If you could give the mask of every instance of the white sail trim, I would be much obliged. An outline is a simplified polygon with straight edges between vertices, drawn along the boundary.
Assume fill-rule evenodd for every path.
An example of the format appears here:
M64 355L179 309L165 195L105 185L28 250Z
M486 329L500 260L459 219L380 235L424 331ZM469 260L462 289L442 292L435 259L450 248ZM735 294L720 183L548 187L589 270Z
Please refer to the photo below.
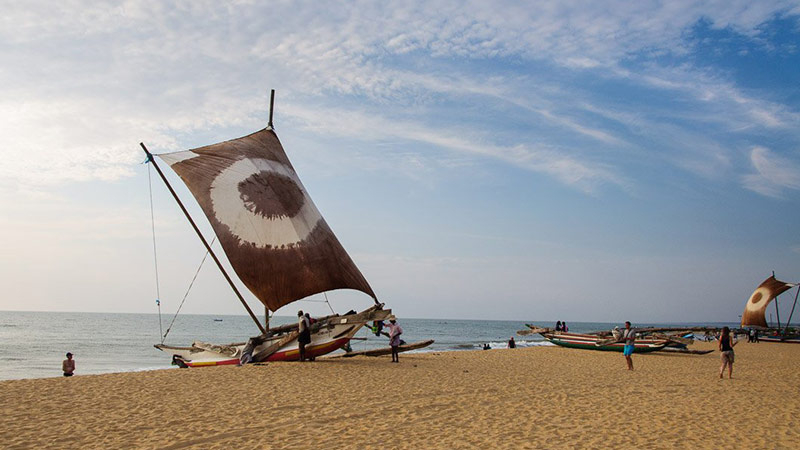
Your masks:
M278 162L265 159L244 159L236 162L221 172L212 182L210 193L215 217L229 228L232 234L241 240L261 248L279 248L300 243L308 236L322 218L296 174L291 168ZM271 172L291 179L303 194L304 202L299 212L292 217L269 218L251 211L244 202L238 188L239 184L253 175L263 172Z
M157 155L170 166L180 162L198 157L200 155L192 151L180 151L182 152L177 152Z

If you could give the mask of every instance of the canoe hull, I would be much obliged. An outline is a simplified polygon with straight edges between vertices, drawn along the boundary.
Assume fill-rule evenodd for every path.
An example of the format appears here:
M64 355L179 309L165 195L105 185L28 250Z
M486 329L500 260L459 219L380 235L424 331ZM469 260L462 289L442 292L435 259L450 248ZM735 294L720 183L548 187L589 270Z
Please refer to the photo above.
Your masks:
M314 331L311 336L311 342L305 346L306 357L316 357L328 354L345 346L367 321L365 317L371 319L377 317L379 321L384 316L390 314L391 310L379 310L368 315L364 313L335 317ZM173 355L173 361L188 367L201 367L238 364L247 343L243 342L224 345L215 345L196 342L189 347L177 347L160 344L154 346L160 350ZM299 345L296 337L283 345L276 351L264 360L268 362L279 361L299 361ZM257 354L284 339L291 330L278 334L267 339L253 350L252 354Z
M789 337L773 336L759 336L759 342L764 342L785 343L800 344L800 337L796 336Z
M608 339L599 336L573 333L561 333L540 333L544 338L553 344L568 348L573 348L600 351L624 352L624 343L614 343L602 345L597 344ZM661 350L670 342L665 340L641 339L637 339L634 345L634 353L647 353Z

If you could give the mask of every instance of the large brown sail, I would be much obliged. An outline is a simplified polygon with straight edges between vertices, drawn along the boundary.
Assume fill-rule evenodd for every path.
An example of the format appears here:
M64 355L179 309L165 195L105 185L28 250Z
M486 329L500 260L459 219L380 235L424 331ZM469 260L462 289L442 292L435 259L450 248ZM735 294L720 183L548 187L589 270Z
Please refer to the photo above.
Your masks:
M768 325L765 316L765 312L768 305L774 298L794 286L793 284L777 280L774 276L771 276L758 286L749 299L745 307L742 317L741 326L746 327L750 326L767 327Z
M186 151L158 155L179 175L195 197L211 224L233 268L241 280L261 302L273 311L296 300L324 291L345 288L358 290L376 298L370 286L337 239L305 190L274 131L268 128L241 138Z

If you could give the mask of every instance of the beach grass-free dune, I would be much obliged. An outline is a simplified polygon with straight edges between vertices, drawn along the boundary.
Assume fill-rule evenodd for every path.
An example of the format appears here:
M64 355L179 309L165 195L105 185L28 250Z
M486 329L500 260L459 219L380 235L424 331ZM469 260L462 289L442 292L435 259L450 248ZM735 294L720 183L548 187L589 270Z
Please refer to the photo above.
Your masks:
M628 372L622 354L548 347L401 355L401 364L392 364L389 357L318 360L313 363L272 363L264 366L216 367L0 382L0 447L5 448L405 448L581 448L797 448L800 444L800 371L800 345L740 342L737 346L734 379L718 379L719 352L701 356L668 354L634 355L635 372ZM694 348L713 348L715 344L697 343Z

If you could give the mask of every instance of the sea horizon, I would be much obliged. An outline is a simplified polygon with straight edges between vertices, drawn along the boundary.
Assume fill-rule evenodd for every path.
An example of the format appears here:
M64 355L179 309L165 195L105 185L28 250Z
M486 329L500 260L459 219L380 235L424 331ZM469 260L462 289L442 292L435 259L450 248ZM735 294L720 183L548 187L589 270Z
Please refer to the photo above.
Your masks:
M83 375L165 369L171 368L171 355L155 349L152 345L161 343L161 335L166 332L172 316L162 315L161 332L156 313L145 313L4 311L0 320L0 380L60 377L61 362L68 351L74 354L77 365L76 375ZM442 352L480 349L487 343L492 349L505 348L512 335L520 347L551 345L538 335L518 336L516 332L525 328L526 323L553 327L556 321L473 319L400 318L405 340L410 343L434 338L434 344L416 352ZM173 345L189 345L196 340L221 344L241 342L258 333L249 316L218 314L183 314L177 318L164 342ZM360 330L351 344L355 351L388 346L386 338L377 338L365 328ZM621 322L568 322L571 331L578 332L598 331L620 326ZM637 326L738 326L731 322L651 322L633 324ZM273 325L292 323L295 318L290 316L272 316Z

